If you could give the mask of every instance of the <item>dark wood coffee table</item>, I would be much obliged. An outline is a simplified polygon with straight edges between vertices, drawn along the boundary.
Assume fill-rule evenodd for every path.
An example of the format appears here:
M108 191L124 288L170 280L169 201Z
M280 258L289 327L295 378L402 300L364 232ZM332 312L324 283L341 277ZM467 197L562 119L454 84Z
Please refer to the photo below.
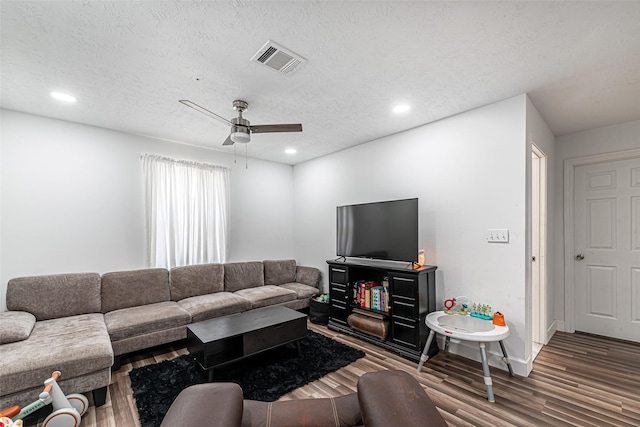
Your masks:
M307 315L282 306L275 306L211 319L195 323L187 326L187 349L194 357L198 366L208 372L208 379L212 382L214 368L239 359L295 341L300 352L299 340L307 336Z

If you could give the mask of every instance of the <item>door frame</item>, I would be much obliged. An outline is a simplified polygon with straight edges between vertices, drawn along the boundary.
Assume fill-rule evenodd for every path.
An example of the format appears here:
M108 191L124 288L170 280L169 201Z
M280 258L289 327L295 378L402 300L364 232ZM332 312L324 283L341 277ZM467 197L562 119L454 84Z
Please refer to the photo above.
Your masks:
M547 256L548 235L547 232L548 227L547 223L548 219L547 204L547 155L533 141L531 147L532 155L536 156L538 160L538 202L535 206L532 202L531 210L537 209L538 224L534 225L532 220L532 231L533 227L537 227L538 231L538 258L535 263L538 269L538 286L537 290L538 310L538 314L534 314L532 309L532 325L536 323L537 334L533 334L534 328L532 327L532 341L540 344L547 345L549 338L547 332ZM533 280L532 282L532 302L534 298ZM532 245L534 236L532 232ZM530 261L533 266L533 260Z
M575 332L575 306L574 301L575 295L575 272L574 261L575 251L574 214L575 210L574 203L574 180L575 168L586 165L632 159L640 157L640 149L631 149L601 154L591 155L567 159L564 162L564 268L565 272L564 277L564 286L565 290L564 299L565 316L563 331L573 333Z

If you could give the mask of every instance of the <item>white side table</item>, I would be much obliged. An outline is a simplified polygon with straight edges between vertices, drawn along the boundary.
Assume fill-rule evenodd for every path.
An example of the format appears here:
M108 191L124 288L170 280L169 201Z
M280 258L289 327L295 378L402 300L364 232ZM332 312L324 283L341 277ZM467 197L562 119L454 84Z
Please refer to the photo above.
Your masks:
M441 311L429 313L425 319L426 325L430 328L430 332L419 362L417 370L421 372L422 367L429 357L427 353L435 334L438 333L446 337L445 342L445 351L447 351L450 339L453 338L462 340L478 342L479 346L484 378L489 402L495 402L492 384L486 352L486 343L498 341L500 345L503 355L503 360L507 365L510 375L513 376L513 371L504 346L503 340L509 336L509 330L508 326L498 326L489 321L465 315L452 314L452 316Z

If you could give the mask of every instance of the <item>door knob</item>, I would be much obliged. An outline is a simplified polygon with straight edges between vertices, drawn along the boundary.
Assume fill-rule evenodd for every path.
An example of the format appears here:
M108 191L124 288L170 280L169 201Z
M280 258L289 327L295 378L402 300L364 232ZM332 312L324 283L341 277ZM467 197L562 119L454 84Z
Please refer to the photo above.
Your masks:
M579 254L575 256L576 260L580 261L584 259L584 255L583 254Z

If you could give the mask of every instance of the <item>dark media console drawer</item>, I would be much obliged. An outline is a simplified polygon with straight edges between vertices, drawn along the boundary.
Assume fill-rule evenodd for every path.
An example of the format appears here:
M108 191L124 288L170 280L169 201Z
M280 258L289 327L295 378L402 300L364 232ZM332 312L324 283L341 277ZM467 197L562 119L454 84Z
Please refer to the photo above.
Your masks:
M349 316L347 303L342 301L331 299L330 302L330 319L345 324L347 323L348 314Z
M348 290L347 285L343 285L334 283L330 283L330 294L332 299L337 299L342 301L346 301L348 298Z
M408 298L403 297L398 295L393 295L392 300L392 313L397 316L413 319L417 316L418 307L414 299Z
M346 285L348 281L347 270L346 268L332 267L330 267L330 283L338 284L342 284Z
M419 331L417 323L410 319L393 316L391 324L392 334L392 340L400 345L416 350L420 350L418 336Z
M415 299L417 294L418 289L417 282L415 277L409 277L395 274L391 276L392 295L401 296L407 298Z

